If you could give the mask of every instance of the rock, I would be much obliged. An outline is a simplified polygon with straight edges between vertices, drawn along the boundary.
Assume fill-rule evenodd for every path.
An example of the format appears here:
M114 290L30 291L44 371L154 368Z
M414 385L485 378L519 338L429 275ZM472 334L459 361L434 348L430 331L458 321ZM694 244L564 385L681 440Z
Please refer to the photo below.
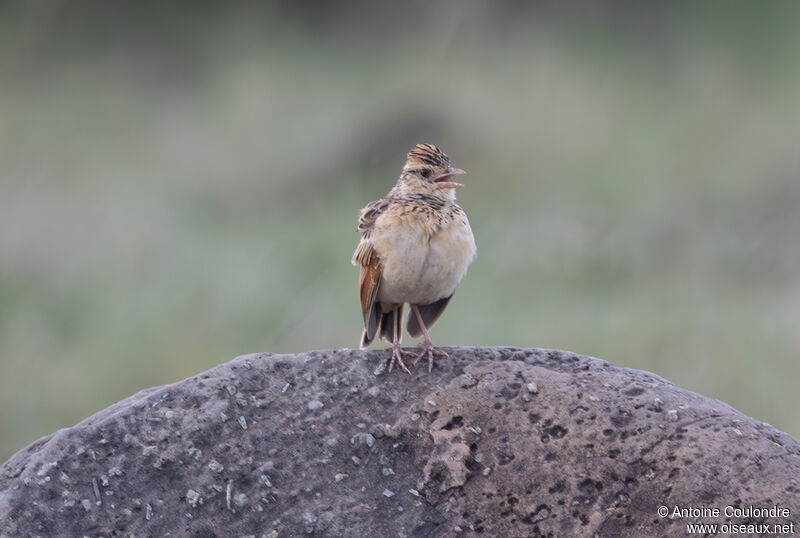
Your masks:
M510 348L449 348L450 359L438 359L431 375L419 365L411 376L398 372L374 374L389 357L388 351L332 350L293 355L251 354L172 385L144 390L71 427L43 438L14 455L0 469L0 536L293 536L300 535L439 536L480 533L489 536L684 536L687 523L795 524L800 525L800 443L782 432L745 416L725 404L679 388L651 373L615 367L604 361L560 351ZM715 508L722 512L726 506L789 509L789 518L752 513L739 517L691 515L673 517L673 508ZM659 507L667 507L668 517L659 516Z

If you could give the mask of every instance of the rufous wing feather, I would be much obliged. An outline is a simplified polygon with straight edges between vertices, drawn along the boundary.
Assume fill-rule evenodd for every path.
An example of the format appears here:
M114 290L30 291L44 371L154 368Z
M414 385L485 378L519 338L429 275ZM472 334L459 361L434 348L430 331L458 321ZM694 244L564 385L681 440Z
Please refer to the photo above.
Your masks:
M362 337L361 346L365 347L371 343L379 327L382 314L380 305L376 303L376 299L381 277L380 260L374 252L371 252L363 264L360 265L359 286L360 298L364 323L364 334Z
M381 264L380 259L374 249L370 239L375 222L378 218L388 207L391 203L386 199L381 199L369 203L362 210L360 215L357 229L361 235L361 239L354 253L352 260L353 264L360 267L359 284L359 290L364 322L364 329L361 341L361 347L367 347L372 341L381 324L384 315L379 304L375 303L381 279Z

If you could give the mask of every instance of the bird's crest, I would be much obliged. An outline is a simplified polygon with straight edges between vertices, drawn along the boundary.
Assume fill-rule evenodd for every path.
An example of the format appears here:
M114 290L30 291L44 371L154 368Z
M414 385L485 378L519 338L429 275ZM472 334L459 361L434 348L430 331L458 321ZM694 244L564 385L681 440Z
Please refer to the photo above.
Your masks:
M450 166L450 160L437 146L425 143L421 143L416 145L407 155L406 167L427 166L432 166L440 168L446 168Z

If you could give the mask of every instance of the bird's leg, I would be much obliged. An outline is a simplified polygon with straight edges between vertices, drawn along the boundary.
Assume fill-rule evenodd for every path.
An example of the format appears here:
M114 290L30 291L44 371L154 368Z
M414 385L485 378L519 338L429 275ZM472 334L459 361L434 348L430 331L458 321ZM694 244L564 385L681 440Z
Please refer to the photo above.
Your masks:
M417 356L414 363L415 365L422 357L427 355L428 359L428 371L431 372L433 367L434 355L448 357L447 353L434 347L417 305L411 304L411 308L417 318L419 324L424 336L424 342L418 345L423 349Z
M397 362L400 368L405 372L409 374L411 373L403 362L402 357L404 352L401 347L400 343L398 327L399 323L398 318L398 306L393 304L393 332L392 355L388 371L391 372L394 363Z

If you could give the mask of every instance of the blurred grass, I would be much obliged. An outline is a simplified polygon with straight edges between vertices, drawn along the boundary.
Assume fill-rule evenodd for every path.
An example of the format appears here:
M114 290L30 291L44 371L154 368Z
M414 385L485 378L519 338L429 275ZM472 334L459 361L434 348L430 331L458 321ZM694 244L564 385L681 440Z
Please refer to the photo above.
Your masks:
M588 2L570 12L556 4L529 8L513 2L445 4L422 22L403 12L360 11L358 3L344 3L340 14L328 8L277 3L224 9L130 8L122 14L96 3L89 12L61 3L25 4L0 13L0 366L0 460L42 435L71 424L138 389L177 380L249 351L289 352L358 345L360 318L350 257L356 242L355 221L360 207L387 192L413 142L436 142L470 175L460 196L476 235L480 255L433 335L441 345L510 345L563 348L658 373L680 385L723 400L745 412L800 437L796 381L800 376L800 212L800 73L796 68L800 4L706 3L620 4L603 10Z

